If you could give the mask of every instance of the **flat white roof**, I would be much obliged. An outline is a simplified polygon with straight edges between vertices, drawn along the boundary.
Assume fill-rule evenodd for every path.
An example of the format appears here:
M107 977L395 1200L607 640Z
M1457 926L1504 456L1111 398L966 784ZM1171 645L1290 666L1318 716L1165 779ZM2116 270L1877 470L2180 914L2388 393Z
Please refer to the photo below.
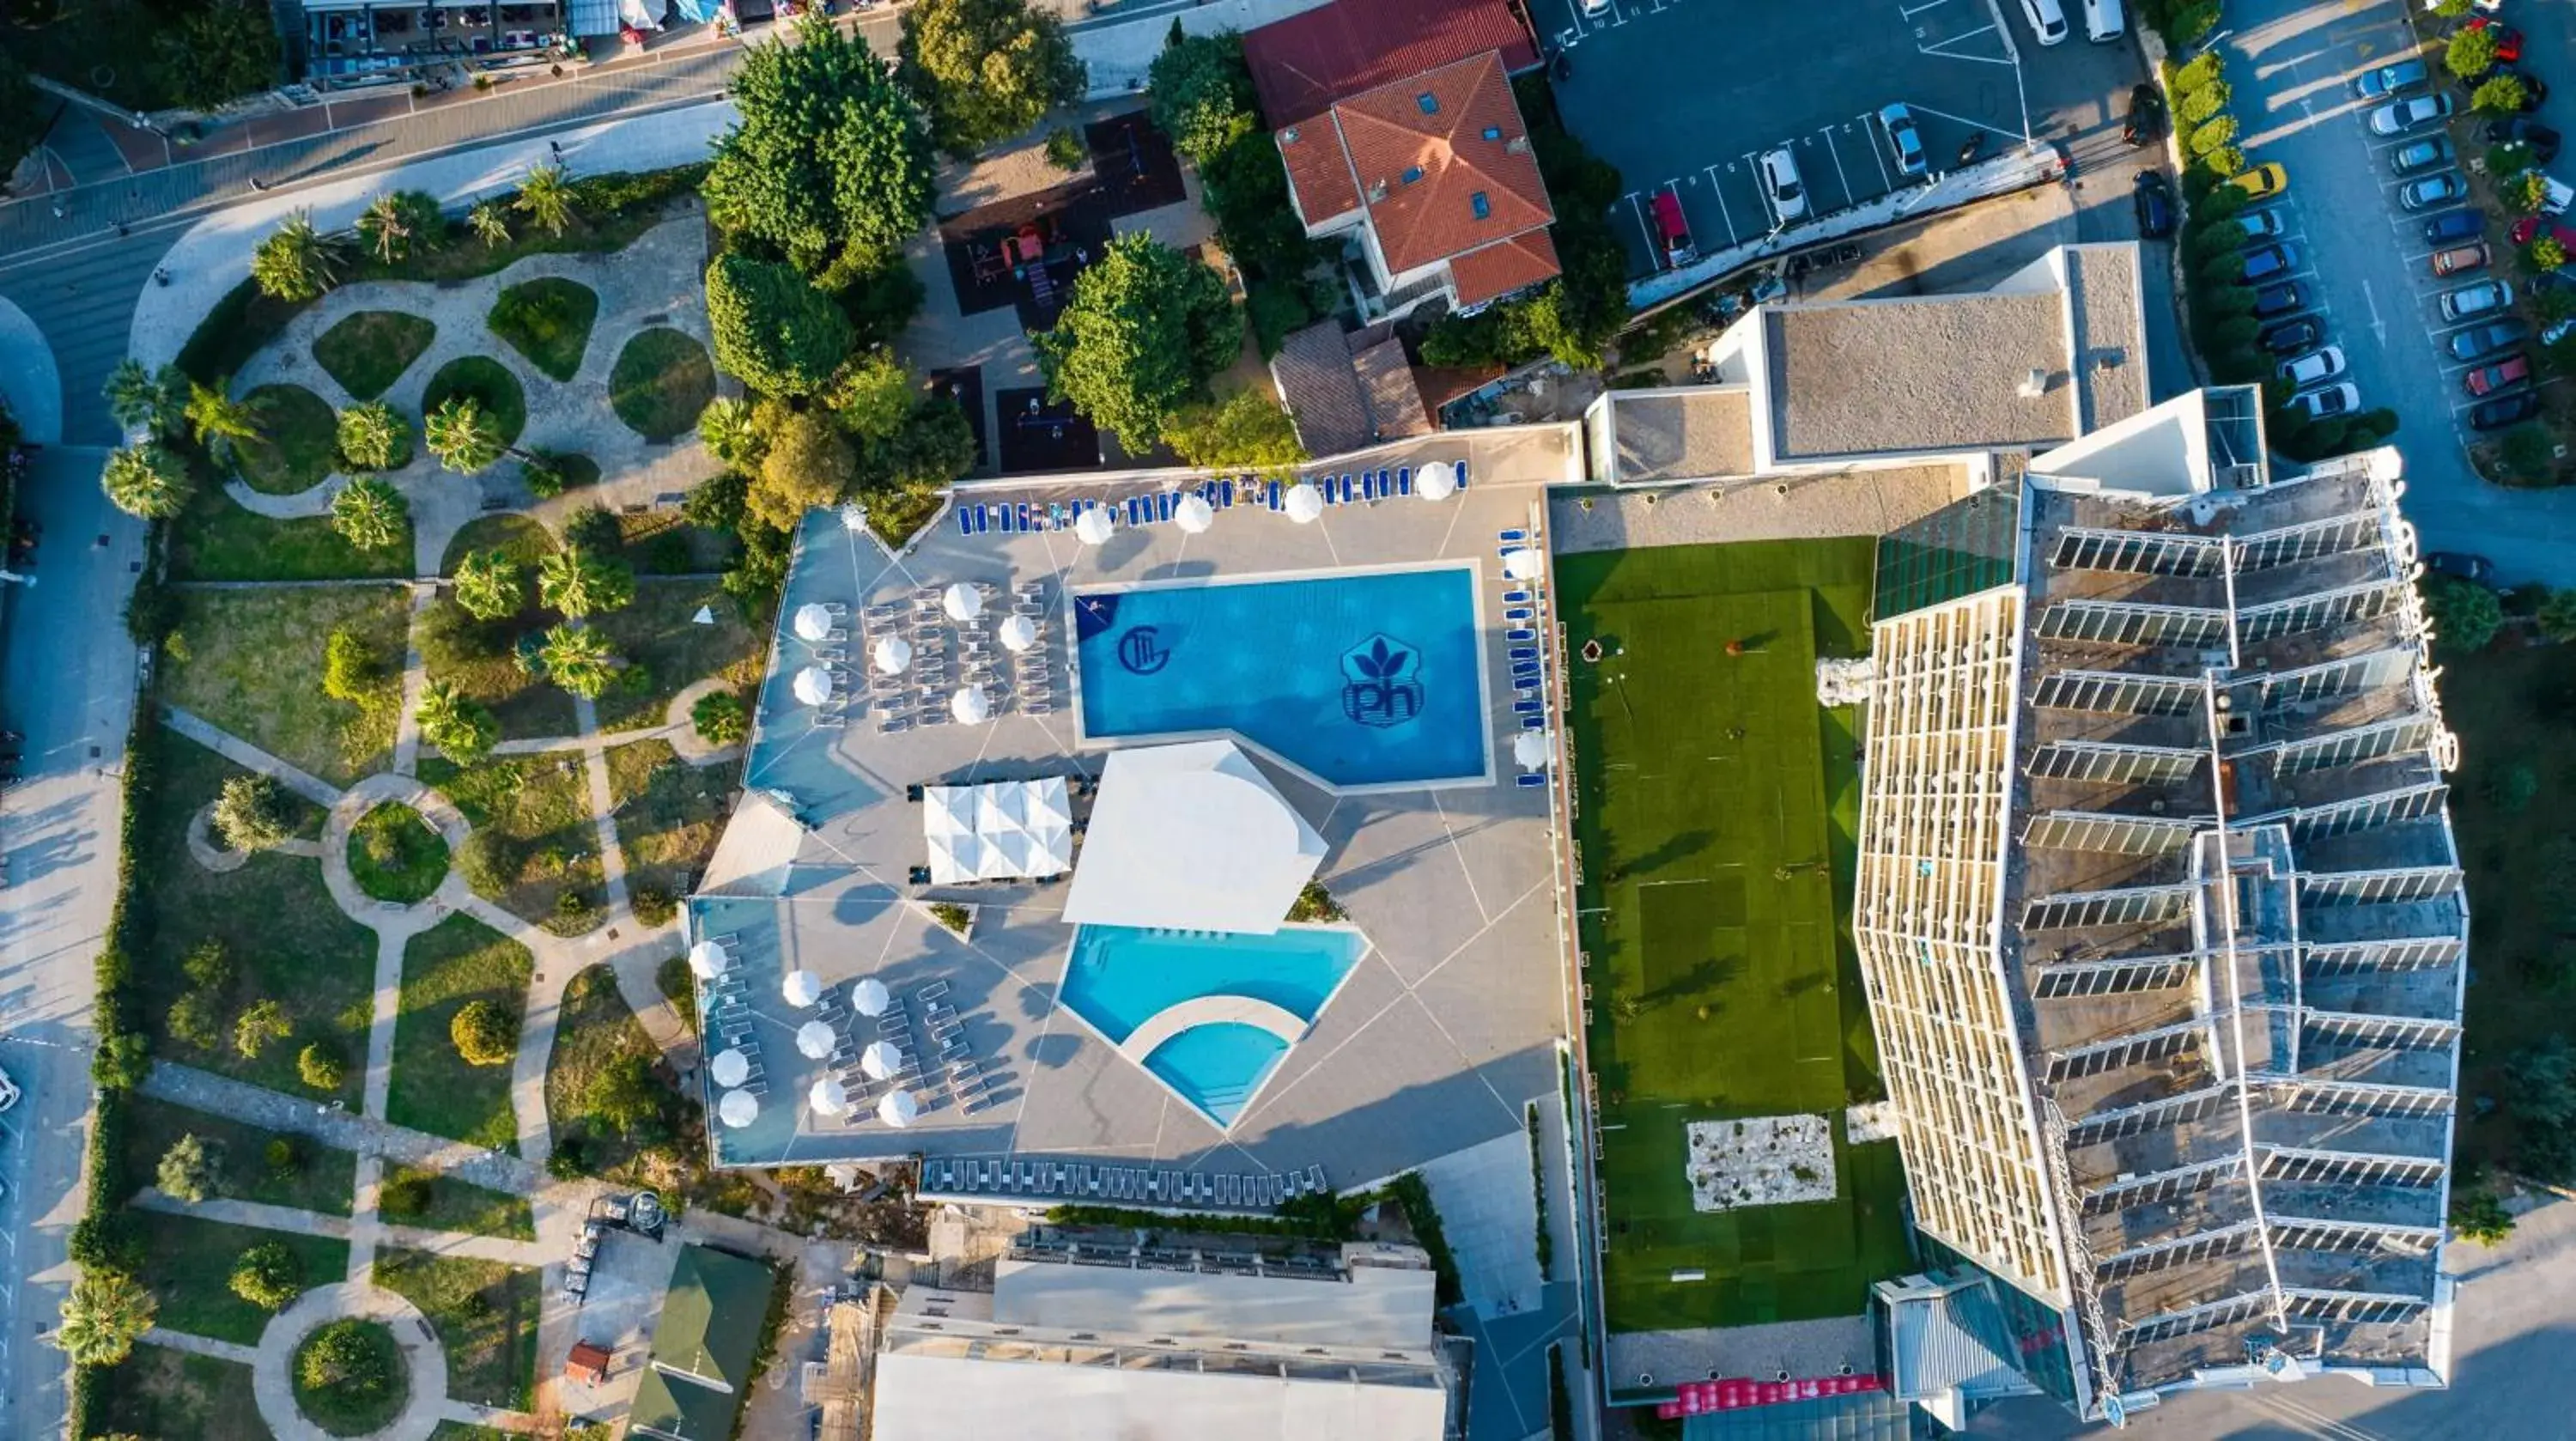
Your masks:
M1350 1380L1172 1369L1125 1369L1031 1361L985 1360L889 1351L876 1362L872 1434L882 1441L956 1441L960 1438L1043 1436L1052 1441L1212 1441L1216 1438L1366 1438L1370 1441L1437 1441L1443 1434L1448 1398L1440 1386L1355 1384Z
M1429 1268L1353 1267L1347 1280L1071 1264L1003 1258L997 1263L993 1315L997 1323L1054 1330L1326 1346L1427 1351L1432 1347L1436 1276Z
M1232 741L1216 740L1113 751L1105 765L1062 917L1066 923L1268 934L1275 932L1326 854L1324 840Z
M746 789L722 833L696 893L703 895L781 895L806 832L794 815L763 790Z

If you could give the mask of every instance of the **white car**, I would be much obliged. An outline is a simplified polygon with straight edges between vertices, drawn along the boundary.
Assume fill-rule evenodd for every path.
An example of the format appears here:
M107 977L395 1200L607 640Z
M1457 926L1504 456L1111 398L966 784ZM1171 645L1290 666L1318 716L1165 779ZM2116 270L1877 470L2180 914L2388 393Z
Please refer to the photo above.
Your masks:
M2280 378L2296 390L2303 390L2342 375L2348 366L2340 346L2327 345L2284 362L2279 368Z
M1761 154L1757 166L1758 176L1763 192L1778 225L1784 226L1804 218L1809 209L1802 182L1792 151L1785 146Z
M2289 404L2301 410L2312 419L2324 419L2355 413L2360 409L2357 387L2349 381L2295 394Z
M2067 39L2069 29L2061 0L2021 0L2021 8L2040 45L2046 47L2058 45Z

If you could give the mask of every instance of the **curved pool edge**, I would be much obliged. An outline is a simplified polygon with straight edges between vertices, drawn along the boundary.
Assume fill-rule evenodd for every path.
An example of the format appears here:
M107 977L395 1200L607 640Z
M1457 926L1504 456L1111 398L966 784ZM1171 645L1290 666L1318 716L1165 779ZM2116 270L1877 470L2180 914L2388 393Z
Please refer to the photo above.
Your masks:
M1183 1032L1202 1025L1232 1023L1263 1030L1292 1047L1302 1038L1310 1024L1282 1006L1254 997L1213 992L1176 1003L1145 1019L1119 1043L1119 1050L1140 1065L1162 1044Z

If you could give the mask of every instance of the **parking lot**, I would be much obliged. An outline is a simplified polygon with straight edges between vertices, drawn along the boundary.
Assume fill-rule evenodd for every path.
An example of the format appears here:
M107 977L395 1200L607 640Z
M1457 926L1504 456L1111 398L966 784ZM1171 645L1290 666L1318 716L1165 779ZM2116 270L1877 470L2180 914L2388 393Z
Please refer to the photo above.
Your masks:
M2019 59L2028 40L1991 0L1815 0L1799 6L1722 6L1715 0L1610 0L1606 12L1586 16L1579 0L1530 0L1541 38L1563 49L1572 73L1554 87L1567 126L1596 154L1618 167L1630 188L1616 224L1630 246L1632 274L1654 269L1648 214L1655 193L1669 187L1679 196L1694 242L1703 253L1759 238L1776 225L1753 168L1762 151L1790 146L1808 194L1810 219L1883 197L1901 183L1875 117L1882 106L1902 100L1912 110L1933 170L1951 168L1963 143L1983 131L1986 154L2029 133Z

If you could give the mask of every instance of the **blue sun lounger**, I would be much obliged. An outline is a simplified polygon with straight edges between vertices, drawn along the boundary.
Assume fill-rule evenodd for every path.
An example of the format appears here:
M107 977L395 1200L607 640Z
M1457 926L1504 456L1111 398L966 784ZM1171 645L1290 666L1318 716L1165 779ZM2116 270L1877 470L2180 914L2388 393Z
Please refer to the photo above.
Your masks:
M1178 493L1167 491L1158 494L1155 501L1157 522L1168 522L1172 519L1178 500Z
M1502 600L1508 605L1523 605L1528 603L1533 599L1532 592L1525 589L1512 589L1505 592Z
M1547 783L1547 777L1542 773L1526 773L1516 776L1516 786L1523 788L1533 788L1543 786Z
M1505 613L1505 618L1508 622L1525 623L1534 619L1534 611L1526 607L1508 609Z
M1363 471L1359 475L1360 496L1363 501L1374 502L1378 497L1375 472Z
M961 506L955 513L956 522L961 535L971 535L973 531L969 512Z
M1283 485L1276 479L1267 482L1265 502L1268 508L1273 511L1279 511L1282 507Z
M1514 662L1511 669L1514 677L1537 677L1540 673L1540 667L1537 661Z
M1353 477L1345 472L1340 478L1340 502L1346 505L1353 502Z
M1040 517L1030 504L1023 503L1018 506L1019 529L1024 532L1034 531L1041 528L1036 522Z
M1318 488L1325 506L1331 507L1337 504L1337 493L1333 478L1325 475L1313 482Z
M1409 497L1414 494L1412 480L1413 472L1410 466L1399 468L1396 474L1397 494Z
M1219 508L1231 508L1235 503L1235 485L1233 479L1229 478L1220 482L1220 494L1222 498Z
M1012 508L1005 504L994 508L998 518L998 529L1005 534L1011 533L1015 529L1013 518Z
M1537 633L1534 629L1516 628L1506 632L1506 640L1512 642L1535 642L1537 638Z
M1136 497L1128 497L1124 503L1125 518L1126 524L1132 527L1141 523L1139 513L1139 503Z
M1525 530L1517 528L1509 528L1498 531L1498 541L1510 544L1518 544L1527 542L1528 536Z
M1545 729L1547 723L1544 715L1526 715L1522 717L1521 723L1523 730L1540 730Z
M1463 457L1455 463L1456 477L1456 482L1458 489L1463 490L1469 487L1469 462Z
M1543 712L1543 702L1533 699L1516 701L1513 708L1516 714L1526 715L1539 714Z
M1509 658L1514 661L1535 661L1539 659L1539 652L1535 646L1513 646L1509 652Z

